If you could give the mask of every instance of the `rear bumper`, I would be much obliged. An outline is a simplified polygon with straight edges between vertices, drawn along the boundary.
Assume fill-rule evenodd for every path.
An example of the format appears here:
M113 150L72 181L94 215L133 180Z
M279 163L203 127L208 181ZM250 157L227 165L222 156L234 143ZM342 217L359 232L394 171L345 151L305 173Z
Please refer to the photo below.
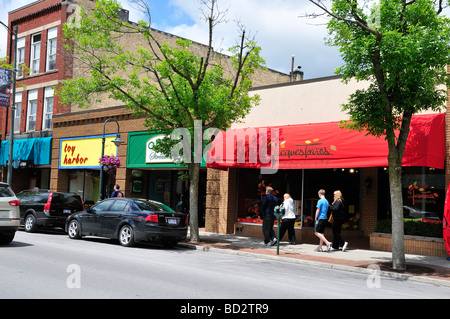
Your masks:
M0 233L5 232L14 232L18 230L19 229L19 225L13 225L9 226L0 226Z
M153 242L175 241L178 242L186 239L187 235L187 227L181 228L159 227L150 227L146 226L142 231L136 230L135 235L135 241L140 242L152 241Z

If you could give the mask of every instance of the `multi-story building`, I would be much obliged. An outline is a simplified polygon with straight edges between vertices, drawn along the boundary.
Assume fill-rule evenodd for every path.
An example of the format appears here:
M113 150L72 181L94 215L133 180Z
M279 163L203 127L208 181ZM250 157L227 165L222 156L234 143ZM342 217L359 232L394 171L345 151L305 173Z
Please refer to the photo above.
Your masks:
M18 64L17 91L15 98L16 114L14 118L14 141L12 187L16 192L21 190L36 187L58 191L67 191L80 193L88 204L99 200L100 178L100 166L98 161L101 155L103 130L106 129L106 142L105 151L120 157L122 164L114 175L105 174L103 191L108 194L114 183L119 183L126 196L136 196L156 199L165 202L175 208L186 196L187 183L179 180L177 172L183 169L167 160L151 163L141 158L148 141L156 136L143 126L145 120L133 118L133 112L126 109L121 102L110 99L105 95L101 97L101 102L94 102L88 110L80 109L74 106L61 104L54 92L64 79L80 77L84 71L75 59L66 53L63 44L63 24L76 17L78 7L93 8L95 0L38 0L9 13L9 20L8 24L11 29L18 25L17 51L14 55L11 38L8 43L8 56L12 58L16 55ZM0 113L2 145L0 152L0 165L2 169L2 180L7 181L7 161L9 156L10 118L10 110L2 109ZM268 69L256 71L253 81L255 86L288 82L291 78L286 74ZM118 131L113 122L105 126L108 118L116 120L120 125L120 133L126 144L118 148L111 145L109 138ZM205 216L206 180L206 166L201 171L201 216ZM124 35L121 39L123 45L130 50L137 49L140 44L138 37L131 35ZM166 42L174 46L177 36L156 30L152 30L160 43ZM214 55L226 70L231 68L231 59L222 55ZM202 54L208 47L199 43L194 43L193 50ZM120 13L120 18L128 21L128 12L124 9Z
M10 121L14 121L13 187L16 191L26 188L39 187L48 188L50 181L51 148L52 144L52 122L53 114L70 113L70 106L62 105L54 93L54 88L64 79L71 75L71 68L65 55L60 54L62 46L62 26L67 20L66 5L60 0L41 0L9 12L9 18L8 25L11 30L18 26L17 52L13 53L14 45L10 36L7 47L8 56L12 59L16 56L17 70L17 81L15 99L15 116L11 120L10 109L0 109L0 116L2 144L0 159L4 181L7 173L6 167L9 154Z

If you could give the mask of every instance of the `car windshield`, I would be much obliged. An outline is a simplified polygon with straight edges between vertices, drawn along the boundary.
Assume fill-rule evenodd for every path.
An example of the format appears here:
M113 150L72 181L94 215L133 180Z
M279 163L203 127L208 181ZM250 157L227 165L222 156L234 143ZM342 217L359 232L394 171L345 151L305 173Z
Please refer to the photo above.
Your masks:
M176 212L173 210L169 207L161 203L157 203L148 201L141 201L135 200L134 203L138 206L140 210L151 211L157 211Z

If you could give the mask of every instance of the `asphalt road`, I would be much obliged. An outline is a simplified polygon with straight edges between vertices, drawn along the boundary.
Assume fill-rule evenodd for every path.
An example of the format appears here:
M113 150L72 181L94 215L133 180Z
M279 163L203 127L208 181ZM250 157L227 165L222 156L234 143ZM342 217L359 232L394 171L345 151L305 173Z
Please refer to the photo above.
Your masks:
M30 234L19 230L13 243L7 246L0 246L0 298L28 299L41 298L85 299L108 298L134 299L138 298L161 299L181 299L187 302L191 299L205 299L250 300L311 298L318 299L337 298L356 299L393 298L399 299L450 298L450 288L386 278L378 278L356 273L336 271L289 263L256 258L192 250L178 247L171 249L155 246L143 246L131 248L125 248L111 240L92 237L79 240L70 240L66 234L58 233L38 233Z

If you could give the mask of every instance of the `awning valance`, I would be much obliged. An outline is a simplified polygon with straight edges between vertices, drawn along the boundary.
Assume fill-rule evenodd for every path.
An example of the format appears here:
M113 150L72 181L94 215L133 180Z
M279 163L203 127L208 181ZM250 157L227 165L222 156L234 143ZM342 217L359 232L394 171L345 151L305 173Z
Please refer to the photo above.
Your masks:
M13 154L13 161L21 160L22 161L33 161L34 165L51 165L52 137L45 137L43 138L15 139L14 141ZM9 140L1 141L0 158L0 165L7 165L7 161L9 160Z
M215 138L207 158L207 167L225 169L229 167L244 168L309 169L332 168L371 167L388 167L388 148L387 141L383 138L378 138L361 132L345 129L341 129L338 122L294 125L275 127L265 127L241 129L234 129L219 133ZM417 115L412 117L411 128L403 158L402 166L422 166L443 169L445 157L445 114Z

